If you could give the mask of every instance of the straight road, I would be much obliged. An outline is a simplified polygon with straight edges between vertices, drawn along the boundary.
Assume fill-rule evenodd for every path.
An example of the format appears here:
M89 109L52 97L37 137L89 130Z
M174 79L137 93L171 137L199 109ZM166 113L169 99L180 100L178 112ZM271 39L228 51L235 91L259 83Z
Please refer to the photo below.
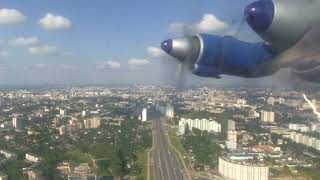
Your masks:
M178 158L174 152L171 148L169 144L168 137L165 133L166 133L164 129L163 124L160 118L156 118L152 121L153 131L153 149L151 152L151 161L153 165L153 171L154 179L157 180L182 180L186 179L181 171L181 169L178 162Z

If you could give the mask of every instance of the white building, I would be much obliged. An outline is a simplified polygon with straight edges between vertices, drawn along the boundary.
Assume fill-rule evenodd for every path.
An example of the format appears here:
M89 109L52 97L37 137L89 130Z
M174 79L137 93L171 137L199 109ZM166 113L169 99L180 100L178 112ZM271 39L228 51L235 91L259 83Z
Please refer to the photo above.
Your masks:
M228 130L235 130L235 126L236 124L234 120L228 120Z
M226 158L221 158L220 156L219 161L219 171L220 175L221 175L227 179L240 180L268 180L269 171L269 167L261 165L261 166L255 164L243 163L240 161L231 161L230 159Z
M296 131L300 130L302 132L306 132L310 131L310 130L309 126L308 126L304 124L296 124L290 123L289 125L289 129L292 130L296 130Z
M100 118L96 117L93 117L89 119L86 119L82 122L84 122L84 125L85 129L92 129L99 128L101 123Z
M261 121L264 122L269 123L273 123L275 120L275 113L273 112L262 111L261 114Z
M320 123L312 123L311 126L311 131L316 131L320 132Z
M13 117L12 119L12 123L13 127L19 130L22 130L24 127L24 123L22 118L18 117Z
M142 122L146 122L147 120L147 110L145 107L142 111Z
M4 156L5 158L10 159L17 159L17 155L14 153L9 152L5 150L0 150L0 154Z
M59 127L59 133L60 135L64 135L67 131L67 129L65 125L63 125Z
M237 149L237 131L232 130L228 130L227 134L226 147L229 149Z
M256 118L260 117L260 115L255 109L251 109L249 112L249 118Z
M314 138L316 137L311 137L306 135L300 134L302 133L291 132L290 137L291 140L297 143L303 144L309 147L311 147L315 149L320 150L320 139Z
M59 114L60 112L60 116L65 116L66 114L66 110L62 109L60 109Z
M185 130L186 124L188 124L188 127L190 131L194 128L196 128L202 131L215 132L221 132L221 124L220 124L217 122L212 120L202 119L189 119L181 118L181 119L179 122L179 132L180 134L184 134Z
M184 135L185 134L186 124L184 121L179 121L178 130L180 135Z
M171 104L167 103L166 106L158 104L156 104L156 111L160 112L163 116L164 115L169 118L173 118L174 116L174 108Z
M237 104L240 105L246 105L247 101L244 99L237 99Z
M273 97L269 97L267 100L267 103L270 105L274 105L275 99Z
M171 118L175 117L174 116L174 108L171 104L167 104L165 112L166 117Z
M0 172L0 180L8 180L8 175L4 174Z
M34 163L39 162L40 162L41 158L31 154L26 153L25 156L26 160L30 161L31 162L36 162Z

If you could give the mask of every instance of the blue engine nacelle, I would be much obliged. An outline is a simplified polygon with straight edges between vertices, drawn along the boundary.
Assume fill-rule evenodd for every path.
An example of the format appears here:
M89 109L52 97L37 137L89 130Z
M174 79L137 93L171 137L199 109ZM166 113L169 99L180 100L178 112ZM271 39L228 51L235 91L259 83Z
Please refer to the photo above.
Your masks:
M241 41L229 36L224 36L224 37L213 35L203 34L199 34L193 37L177 39L170 39L163 42L161 46L164 51L170 55L177 58L184 63L189 63L193 64L192 68L192 72L196 75L203 77L219 77L220 74L224 74L245 77L262 77L274 73L277 69L272 66L272 60L274 55L269 47L261 43L249 43Z
M274 67L272 67L272 63L273 55L269 47L261 43L249 43L241 41L229 36L220 37L218 36L203 34L197 35L197 37L200 41L200 50L198 58L195 62L195 66L193 72L194 74L207 77L210 76L216 76L220 74L225 74L238 76L245 77L259 77L269 75L274 72Z

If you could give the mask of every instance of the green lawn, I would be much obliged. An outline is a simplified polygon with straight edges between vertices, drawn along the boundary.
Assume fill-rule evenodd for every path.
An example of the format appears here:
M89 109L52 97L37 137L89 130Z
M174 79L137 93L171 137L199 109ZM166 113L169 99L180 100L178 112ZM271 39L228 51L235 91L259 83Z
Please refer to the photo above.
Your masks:
M169 127L168 130L169 137L172 145L182 156L184 159L184 161L188 169L190 169L188 159L188 155L186 151L183 147L179 140L179 139L176 133L177 132L177 128ZM187 158L184 158L185 157Z
M139 151L137 156L138 160L137 158L137 162L139 169L139 174L137 175L137 179L140 180L146 180L147 178L147 170L148 166L147 157L147 151Z

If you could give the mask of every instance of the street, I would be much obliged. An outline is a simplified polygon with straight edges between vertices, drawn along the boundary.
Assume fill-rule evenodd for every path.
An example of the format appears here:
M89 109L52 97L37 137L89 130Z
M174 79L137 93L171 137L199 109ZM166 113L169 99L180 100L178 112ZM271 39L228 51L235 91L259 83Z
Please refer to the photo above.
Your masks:
M186 179L181 171L181 167L180 167L178 162L178 158L172 149L169 144L168 137L165 131L163 126L163 122L159 118L155 118L152 122L153 132L153 148L151 152L151 161L153 165L153 169L152 169L154 177L155 180L182 180Z

